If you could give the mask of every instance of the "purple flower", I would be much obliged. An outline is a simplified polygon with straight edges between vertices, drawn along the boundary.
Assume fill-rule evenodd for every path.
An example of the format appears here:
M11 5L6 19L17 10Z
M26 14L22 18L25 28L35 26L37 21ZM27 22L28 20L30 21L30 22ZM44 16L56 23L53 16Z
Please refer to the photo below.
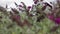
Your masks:
M31 9L31 6L26 7L29 9Z
M31 8L31 6L29 6L25 9L27 9L28 12Z
M51 15L47 17L49 18L49 19L53 21L57 24L60 24L60 17L53 18L55 17L52 15Z
M24 7L21 5L19 5L19 7Z
M33 0L35 5L36 3L37 5L38 0Z
M57 17L55 20L56 25L57 24L60 24L60 17Z

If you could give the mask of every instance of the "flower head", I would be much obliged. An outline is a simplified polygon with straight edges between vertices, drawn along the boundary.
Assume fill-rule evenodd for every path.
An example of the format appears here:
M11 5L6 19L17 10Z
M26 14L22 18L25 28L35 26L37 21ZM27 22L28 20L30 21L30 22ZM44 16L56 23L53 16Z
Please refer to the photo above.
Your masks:
M36 3L37 5L38 0L33 0L35 5Z
M51 15L47 17L49 18L49 19L53 21L57 24L60 24L60 17L53 18L55 17L52 15Z
M31 8L31 6L28 6L27 9L30 10Z

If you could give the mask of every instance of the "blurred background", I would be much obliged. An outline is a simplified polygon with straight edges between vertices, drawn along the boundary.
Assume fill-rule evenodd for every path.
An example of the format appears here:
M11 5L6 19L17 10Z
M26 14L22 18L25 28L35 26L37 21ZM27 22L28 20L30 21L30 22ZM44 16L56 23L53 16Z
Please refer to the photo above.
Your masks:
M60 34L60 0L0 0L0 34Z

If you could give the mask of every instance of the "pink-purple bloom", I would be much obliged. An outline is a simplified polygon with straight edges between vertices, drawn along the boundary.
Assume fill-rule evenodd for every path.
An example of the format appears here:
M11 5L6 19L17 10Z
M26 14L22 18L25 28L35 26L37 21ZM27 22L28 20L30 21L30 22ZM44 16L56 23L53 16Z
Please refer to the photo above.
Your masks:
M31 9L31 6L26 7L29 9Z
M26 11L30 11L31 7L32 6L28 6L26 9L28 10Z
M53 21L57 24L60 24L60 17L53 18L55 17L53 15L49 15L48 18Z
M38 0L33 0L35 5L36 3L37 5Z
M60 24L60 17L59 17L55 19L55 23Z
M19 7L24 7L21 5L19 5Z

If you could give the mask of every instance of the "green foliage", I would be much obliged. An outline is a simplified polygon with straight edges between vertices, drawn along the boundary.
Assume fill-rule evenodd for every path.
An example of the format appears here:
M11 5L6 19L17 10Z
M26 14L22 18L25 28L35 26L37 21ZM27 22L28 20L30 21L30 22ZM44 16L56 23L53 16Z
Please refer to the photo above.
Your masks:
M30 28L26 26L25 26L22 28L15 23L17 22L13 22L10 18L9 20L9 16L7 16L0 12L0 16L2 16L2 19L0 19L0 34L52 34L48 31L50 31L50 27L51 29L54 25L55 27L55 24L47 18L46 18L40 22L36 22L36 18L35 20L36 17L35 16L31 18L34 18L32 19L28 19L31 24L32 22L33 26ZM25 15L23 14L21 15L24 20L25 16ZM60 34L60 27L57 31L58 33L59 34ZM13 24L10 28L6 28L10 25ZM53 34L57 34L56 32L53 32Z
M2 12L1 10L0 15L2 18L0 18L0 34L60 34L60 27L54 32L50 32L50 29L54 27L55 26L56 26L54 22L50 20L46 17L42 20L39 22L36 21L38 16L40 16L40 13L37 17L36 15L32 17L28 17L26 14L26 12L21 13L19 14L21 17L22 23L24 19L26 19L32 24L34 25L30 27L29 27L26 25L23 27L18 26L16 22L12 21L9 17L11 17L6 14L2 13ZM38 9L41 9L43 7L41 6L37 6ZM8 14L10 13L8 12L7 12ZM25 6L24 5L24 7L25 7ZM47 11L48 11L48 10L47 9ZM32 12L33 14L33 11Z

